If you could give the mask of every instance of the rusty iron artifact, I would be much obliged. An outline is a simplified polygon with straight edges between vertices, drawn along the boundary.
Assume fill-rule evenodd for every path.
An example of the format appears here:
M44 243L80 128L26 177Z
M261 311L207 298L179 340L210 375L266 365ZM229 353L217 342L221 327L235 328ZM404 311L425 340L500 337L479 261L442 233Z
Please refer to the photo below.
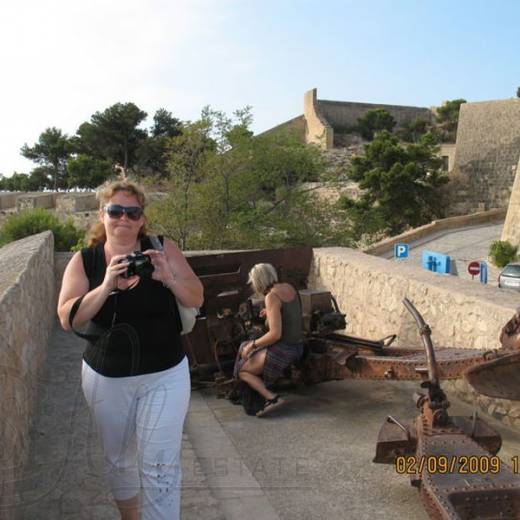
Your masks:
M189 256L187 260L204 285L205 302L193 332L184 338L193 380L198 381L215 381L220 385L228 382L240 342L261 335L265 329L264 319L258 317L264 301L254 297L247 284L248 272L257 262L270 262L277 270L280 280L292 283L299 291L301 299L305 334L306 354L302 363L286 376L294 383L315 383L349 378L403 380L422 380L427 373L428 361L423 349L415 347L391 347L396 337L393 333L380 339L369 339L335 333L346 328L346 319L330 292L307 289L307 284L312 256L312 247L298 247L276 250L260 250ZM437 351L437 369L442 380L460 378L465 371L488 360L490 353L481 350L446 348Z
M268 262L276 268L280 281L289 282L298 289L301 298L305 339L305 354L298 366L292 366L278 385L310 384L348 378L359 379L418 380L427 393L414 396L420 415L412 420L402 420L389 415L380 430L374 462L395 464L401 462L400 472L410 475L412 485L417 486L426 510L432 519L520 519L520 480L505 463L501 463L496 455L501 446L501 436L478 417L451 417L448 413L449 403L440 385L440 380L461 378L465 373L469 382L480 392L499 397L520 398L519 376L516 370L520 355L507 352L452 348L433 349L430 329L412 303L405 298L404 303L418 324L423 347L391 347L397 335L391 334L379 339L369 339L338 333L346 328L347 322L331 292L308 289L307 285L313 251L309 246L276 250L260 250L189 256L187 260L204 285L205 302L192 333L183 337L193 384L214 384L219 396L226 396L232 385L231 375L238 347L242 341L260 336L266 330L264 319L259 317L264 301L254 296L247 283L249 270L257 263Z
M421 414L413 421L405 421L389 416L380 430L374 462L395 464L398 471L410 476L412 485L418 487L426 511L432 519L508 519L512 520L520 518L520 478L496 456L501 446L501 437L475 415L471 418L465 417L450 417L448 413L449 403L440 385L440 373L430 335L430 329L412 303L405 298L404 304L414 317L419 327L428 362L428 377L420 386L427 390L427 394L415 394L414 399Z

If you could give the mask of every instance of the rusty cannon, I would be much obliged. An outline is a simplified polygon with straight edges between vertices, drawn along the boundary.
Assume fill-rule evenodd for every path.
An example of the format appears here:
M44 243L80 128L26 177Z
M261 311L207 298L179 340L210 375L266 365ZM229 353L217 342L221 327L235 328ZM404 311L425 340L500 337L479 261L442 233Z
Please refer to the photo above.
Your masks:
M265 321L259 317L264 301L255 297L247 284L248 272L255 263L269 262L276 268L280 280L289 282L298 289L301 298L305 336L305 355L299 364L290 367L278 385L314 384L333 380L352 379L391 380L417 380L426 392L413 396L420 414L414 419L403 420L390 415L384 423L379 434L374 462L394 464L397 471L410 476L412 485L418 487L425 509L432 519L472 520L477 519L520 519L520 479L496 456L501 446L501 436L475 414L472 418L449 416L449 403L440 385L440 380L466 378L478 392L497 397L520 398L520 381L516 369L520 361L520 353L456 348L433 348L430 329L412 303L405 299L404 304L417 322L423 346L393 346L396 335L390 334L376 340L344 334L347 322L331 292L310 289L307 285L312 255L312 248L302 247L278 250L261 250L191 256L187 259L204 284L205 302L192 333L184 337L193 383L215 385L218 396L226 396L230 389L233 364L241 341L260 336L265 330Z
M270 262L277 270L280 280L289 282L298 289L301 298L305 336L305 356L300 364L291 368L282 384L309 384L351 378L380 380L422 380L427 373L428 360L423 349L419 347L392 347L397 335L391 334L379 339L362 338L337 332L346 329L346 316L342 314L331 292L308 289L307 282L313 250L309 246L275 250L260 250L189 256L188 262L204 284L205 302L192 333L183 339L190 363L192 378L195 383L216 383L221 396L225 394L240 341L261 335L265 330L265 323L259 316L263 301L254 297L247 283L248 271L258 262ZM459 379L469 369L490 360L491 353L482 350L451 348L438 349L436 360L440 379Z

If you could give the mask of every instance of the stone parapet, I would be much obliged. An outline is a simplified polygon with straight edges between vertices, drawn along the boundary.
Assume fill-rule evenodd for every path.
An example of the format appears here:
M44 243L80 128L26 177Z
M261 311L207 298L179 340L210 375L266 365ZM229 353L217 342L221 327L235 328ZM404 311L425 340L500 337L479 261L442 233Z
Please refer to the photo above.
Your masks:
M432 340L435 347L447 347L470 348L490 350L500 348L498 337L501 328L513 315L518 305L518 297L514 293L448 276L442 276L408 264L391 262L347 248L314 248L309 284L312 288L329 290L335 295L340 309L348 316L346 333L367 338L378 339L390 334L398 334L398 346L421 347L422 343L414 320L401 302L405 296L412 301L432 329ZM465 400L474 401L484 413L495 412L509 424L520 428L512 414L519 410L520 403L487 398L481 395L477 400L463 380L447 384L449 389Z
M12 505L15 495L15 483L20 480L28 452L29 428L33 414L39 373L47 354L46 348L55 317L56 297L53 266L54 244L52 233L48 231L8 244L0 249L0 418L0 444L1 448L0 489L0 520L11 518L8 507Z

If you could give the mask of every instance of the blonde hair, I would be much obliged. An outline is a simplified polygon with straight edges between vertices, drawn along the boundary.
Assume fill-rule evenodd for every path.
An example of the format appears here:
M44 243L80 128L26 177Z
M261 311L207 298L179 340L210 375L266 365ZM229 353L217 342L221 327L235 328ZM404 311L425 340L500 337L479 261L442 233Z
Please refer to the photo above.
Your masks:
M269 289L276 283L278 282L278 276L275 268L270 263L260 263L253 266L249 273L248 283L252 284L254 290L259 294L266 294Z
M144 210L145 206L145 194L143 189L137 183L127 180L118 180L106 184L97 192L96 197L99 202L99 208L103 209L104 207L117 192L125 192L136 197L141 208ZM90 247L106 242L106 231L103 222L98 221L90 227L87 236L87 245ZM143 224L138 235L140 237L146 234L145 224Z

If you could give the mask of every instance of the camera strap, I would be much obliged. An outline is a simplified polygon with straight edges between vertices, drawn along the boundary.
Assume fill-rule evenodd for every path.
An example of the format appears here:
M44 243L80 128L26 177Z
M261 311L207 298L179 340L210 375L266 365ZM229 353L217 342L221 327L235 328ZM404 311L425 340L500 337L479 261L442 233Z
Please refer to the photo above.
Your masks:
M73 320L79 309L80 305L87 293L77 299L73 304L70 311L69 316L69 324L73 333L79 337L87 340L94 343L100 339L101 335L85 334L78 331L73 327ZM115 292L115 300L114 305L115 311L112 320L111 327L105 332L110 332L114 326L115 321L117 314L117 296L120 291L118 288Z

